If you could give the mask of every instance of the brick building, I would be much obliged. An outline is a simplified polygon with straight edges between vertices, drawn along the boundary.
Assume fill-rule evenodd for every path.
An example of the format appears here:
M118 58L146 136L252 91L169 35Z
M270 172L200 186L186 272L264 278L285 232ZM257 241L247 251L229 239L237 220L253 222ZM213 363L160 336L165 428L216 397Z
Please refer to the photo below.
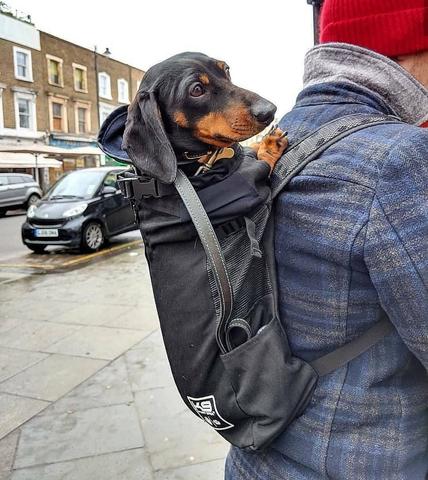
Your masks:
M110 112L120 105L129 103L136 91L143 75L143 71L99 53L92 51L39 30L27 19L18 18L10 13L0 11L0 145L42 143L69 148L95 145L96 134L101 123ZM76 166L90 166L86 163L82 161Z

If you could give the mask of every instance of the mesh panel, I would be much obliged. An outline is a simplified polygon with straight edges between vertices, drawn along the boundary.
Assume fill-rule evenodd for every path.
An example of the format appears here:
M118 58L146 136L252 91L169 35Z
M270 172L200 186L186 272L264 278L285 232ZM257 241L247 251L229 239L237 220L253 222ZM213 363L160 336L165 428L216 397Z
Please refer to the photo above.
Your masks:
M264 255L260 258L252 257L250 253L250 242L245 227L229 236L223 238L220 242L223 254L225 258L229 277L232 287L234 303L231 318L245 318L249 310L258 300L272 292L272 288L265 260ZM269 218L270 209L266 206L262 206L256 213L249 217L253 220L256 226L256 238L260 243ZM210 286L217 314L219 313L219 301L217 289L213 275L210 266L207 264Z

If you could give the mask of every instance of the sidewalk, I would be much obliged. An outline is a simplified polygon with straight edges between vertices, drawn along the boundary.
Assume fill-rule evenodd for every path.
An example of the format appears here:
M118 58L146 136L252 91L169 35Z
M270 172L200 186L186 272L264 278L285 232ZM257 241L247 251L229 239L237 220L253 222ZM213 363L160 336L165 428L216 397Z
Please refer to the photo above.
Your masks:
M222 480L227 445L219 436L187 410L175 389L166 359L152 297L147 267L142 250L134 250L78 270L62 273L28 277L0 286L0 480Z

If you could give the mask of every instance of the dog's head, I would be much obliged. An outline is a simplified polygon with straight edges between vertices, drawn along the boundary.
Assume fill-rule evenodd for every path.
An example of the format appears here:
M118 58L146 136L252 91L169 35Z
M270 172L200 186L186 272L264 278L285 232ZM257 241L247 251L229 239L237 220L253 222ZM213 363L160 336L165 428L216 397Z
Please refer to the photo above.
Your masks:
M129 107L122 145L135 165L143 172L164 182L171 183L175 178L177 166L177 159L183 152L202 153L210 149L225 147L249 138L262 130L273 120L276 108L273 104L254 93L236 86L232 84L228 66L225 62L216 60L200 53L183 53L172 57L152 67L146 72L135 98Z

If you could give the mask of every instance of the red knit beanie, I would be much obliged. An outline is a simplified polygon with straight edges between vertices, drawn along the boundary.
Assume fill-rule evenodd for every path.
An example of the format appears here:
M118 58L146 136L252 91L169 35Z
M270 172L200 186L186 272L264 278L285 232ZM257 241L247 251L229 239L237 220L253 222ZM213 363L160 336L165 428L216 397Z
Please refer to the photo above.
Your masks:
M357 45L374 51L389 57L410 54L428 49L428 0L325 0L322 8L320 22L320 43L339 42Z

